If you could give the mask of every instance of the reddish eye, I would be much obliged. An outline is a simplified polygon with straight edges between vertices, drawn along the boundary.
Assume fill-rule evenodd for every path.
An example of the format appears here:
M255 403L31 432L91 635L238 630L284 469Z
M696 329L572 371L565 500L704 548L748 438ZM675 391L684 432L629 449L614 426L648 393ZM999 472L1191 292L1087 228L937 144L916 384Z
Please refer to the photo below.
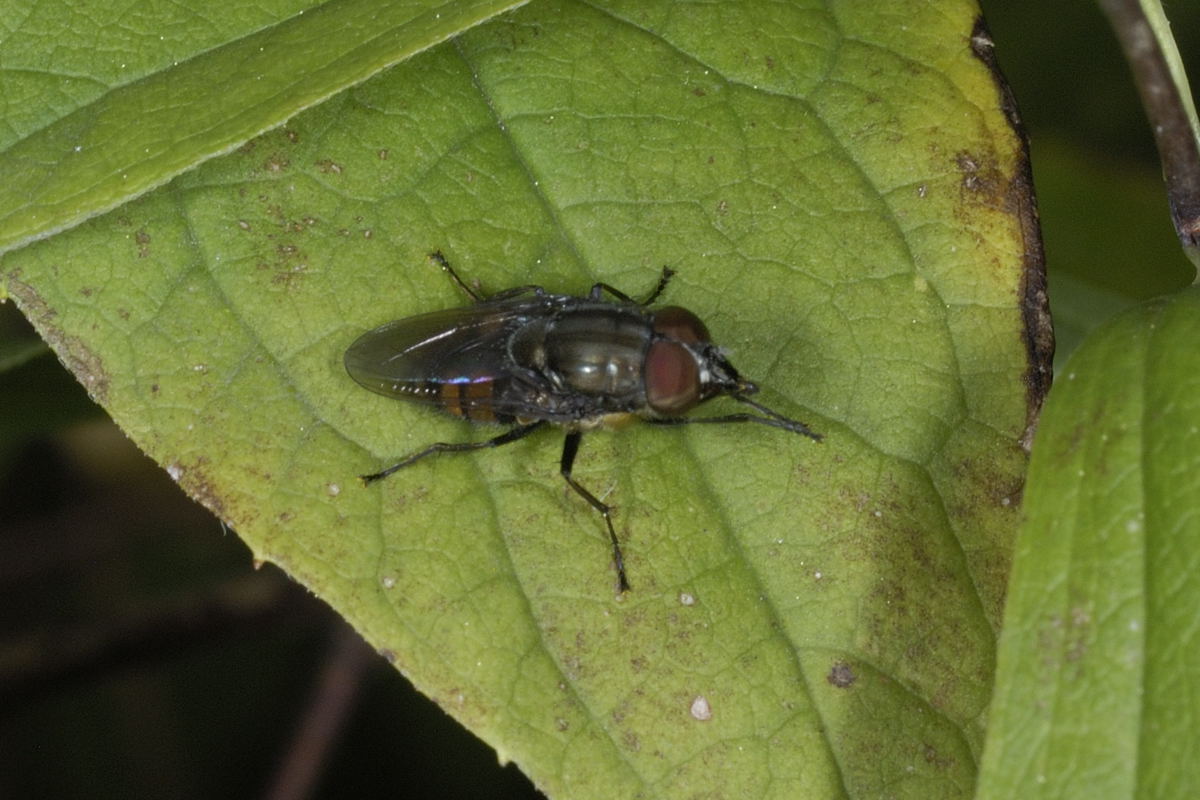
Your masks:
M652 343L647 353L645 365L645 378L647 402L654 411L670 416L681 415L698 403L700 386L698 365L694 356L682 345L668 339L659 339Z
M703 322L693 313L681 307L675 306L667 306L655 312L653 323L654 330L663 335L688 344L696 344L710 341L709 333Z

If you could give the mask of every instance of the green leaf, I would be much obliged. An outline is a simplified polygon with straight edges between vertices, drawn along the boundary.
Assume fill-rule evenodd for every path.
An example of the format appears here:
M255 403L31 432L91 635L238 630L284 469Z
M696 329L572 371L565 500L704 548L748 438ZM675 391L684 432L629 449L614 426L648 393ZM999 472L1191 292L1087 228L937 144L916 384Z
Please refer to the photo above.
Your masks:
M1200 367L1194 345L1200 330L1200 291L1193 289L1131 309L1097 331L1071 358L1045 404L1030 467L1025 522L1018 541L979 797L1191 797L1200 792L1200 769L1194 756L1195 722L1200 711L1193 688L1199 650L1194 620L1198 597L1196 545L1200 530L1195 512L1200 477Z
M238 530L261 559L275 561L329 602L423 690L523 769L553 797L963 796L972 792L1025 457L1021 448L1044 354L1026 348L1043 334L1036 249L1022 148L1006 117L970 3L843 4L832 10L793 4L701 4L681 15L672 3L534 4L421 54L116 211L4 258L6 288L117 421L190 492ZM481 439L498 433L363 391L344 374L341 354L359 333L389 320L463 301L427 253L437 248L488 292L530 283L581 295L598 279L636 296L651 289L664 263L679 271L663 299L695 310L768 405L826 434L823 445L764 426L641 427L586 435L574 476L613 505L633 591L618 598L602 521L557 475L561 436L541 434L493 451L424 460L367 489L354 479L433 441ZM695 413L725 414L732 403L717 400Z
M156 26L146 31L136 19L101 27L96 38L94 13L68 4L41 4L35 9L9 9L5 19L23 22L5 41L8 136L0 140L0 244L0 253L56 232L116 206L290 118L294 114L464 29L521 2L470 0L381 3L370 0L339 0L310 7L296 3L236 8L214 15L210 6L187 8L175 3L140 3L137 11ZM46 39L68 50L77 39L87 43L63 63L46 63ZM44 111L34 116L24 108L31 102ZM44 105L47 93L59 102Z

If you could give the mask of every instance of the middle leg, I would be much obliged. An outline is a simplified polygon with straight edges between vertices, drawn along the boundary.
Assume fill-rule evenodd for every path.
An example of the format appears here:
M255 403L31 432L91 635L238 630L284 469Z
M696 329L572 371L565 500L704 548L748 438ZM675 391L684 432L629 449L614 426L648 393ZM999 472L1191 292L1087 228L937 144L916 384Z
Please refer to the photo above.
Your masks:
M595 509L601 513L605 521L613 550L613 557L618 577L618 587L620 592L628 591L630 587L626 576L622 553L611 519L611 509L575 480L572 475L573 464L581 441L582 433L578 431L573 431L566 434L560 465L561 474L568 484Z

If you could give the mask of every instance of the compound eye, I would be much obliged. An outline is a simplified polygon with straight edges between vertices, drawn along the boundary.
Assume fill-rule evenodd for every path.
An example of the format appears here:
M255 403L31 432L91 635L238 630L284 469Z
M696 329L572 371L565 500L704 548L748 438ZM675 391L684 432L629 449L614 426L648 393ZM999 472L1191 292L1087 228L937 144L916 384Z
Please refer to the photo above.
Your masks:
M658 413L669 416L680 416L698 403L700 391L699 368L695 358L689 350L678 342L667 339L658 339L651 344L646 356L645 370L646 395L649 406Z
M653 320L653 327L656 332L681 342L692 344L711 342L708 330L702 321L693 313L681 307L675 306L667 306L655 312Z

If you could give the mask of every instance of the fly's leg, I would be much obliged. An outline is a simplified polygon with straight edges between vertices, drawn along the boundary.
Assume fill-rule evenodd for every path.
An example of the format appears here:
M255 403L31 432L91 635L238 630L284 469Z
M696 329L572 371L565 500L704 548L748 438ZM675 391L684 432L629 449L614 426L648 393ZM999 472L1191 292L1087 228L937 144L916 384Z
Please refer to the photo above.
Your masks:
M655 288L640 305L645 306L651 305L664 291L675 272L669 268L664 266L658 282Z
M607 283L599 282L593 285L588 299L599 300L602 292L606 291L610 294L623 302L644 306L648 306L656 300L665 289L674 273L670 268L664 267L655 289L642 301L637 301Z
M478 442L454 443L434 443L419 451L408 456L397 463L379 472L360 476L364 484L369 484L387 477L397 471L435 453L448 452L465 452L496 447L519 440L547 424L544 420L531 423L514 428L494 438Z
M801 434L819 442L823 439L823 435L815 432L810 429L802 422L784 417L763 407L756 403L751 403L755 407L768 413L772 416L762 416L746 413L704 417L678 417L651 419L644 420L648 423L661 426L676 426L688 424L715 423L730 423L753 422Z
M612 546L614 562L618 577L618 590L622 593L630 589L625 570L622 554L611 519L611 510L609 506L598 499L572 477L572 468L581 441L582 433L577 430L566 434L560 465L561 474L568 484L594 508L601 513L606 523Z
M505 290L493 295L485 296L468 286L451 266L441 251L434 251L429 254L430 259L436 263L449 275L456 285L476 303L506 299L530 292L537 294L542 294L544 290L540 286L530 285L524 285Z
M745 394L732 394L734 399L747 405L763 413L768 418L749 417L764 424L780 428L804 435L818 442L824 439L822 435L809 429L805 423L788 418L769 408L743 395Z
M438 250L430 253L429 258L435 262L448 274L458 287L476 303L481 302L483 298L480 294L468 286L453 269L443 254Z

